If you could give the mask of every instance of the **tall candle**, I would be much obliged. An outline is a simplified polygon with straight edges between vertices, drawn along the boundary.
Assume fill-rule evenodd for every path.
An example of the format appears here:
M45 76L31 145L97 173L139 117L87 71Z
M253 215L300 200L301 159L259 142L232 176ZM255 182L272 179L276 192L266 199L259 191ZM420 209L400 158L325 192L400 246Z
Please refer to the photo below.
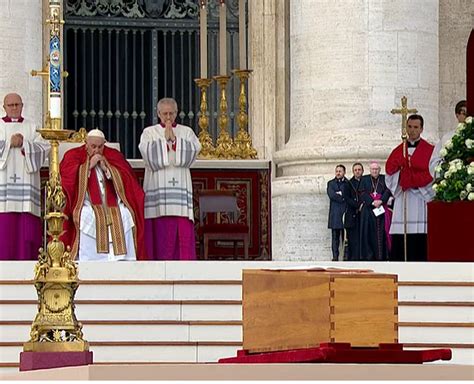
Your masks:
M206 0L200 0L200 78L207 78L207 19L207 13Z
M245 8L246 0L239 0L239 65L240 69L246 69L246 31L245 14L246 16Z
M219 29L220 45L219 43L220 51L220 75L227 75L227 50L226 46L227 38L227 30L226 26L227 16L225 0L220 0L219 24Z
M49 107L50 117L57 119L61 118L61 55L60 22L60 0L49 0L50 14L50 19L53 24L50 29L49 54L49 72L50 76L49 81Z

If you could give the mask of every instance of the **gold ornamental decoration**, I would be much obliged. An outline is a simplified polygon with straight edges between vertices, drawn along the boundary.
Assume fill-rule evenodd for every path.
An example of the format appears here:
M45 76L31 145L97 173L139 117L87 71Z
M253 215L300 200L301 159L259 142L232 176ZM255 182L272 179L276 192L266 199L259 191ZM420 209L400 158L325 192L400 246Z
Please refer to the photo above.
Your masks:
M257 152L253 147L251 138L247 130L248 122L248 115L246 111L247 107L247 100L245 84L252 70L234 70L233 73L238 77L240 82L239 105L240 109L237 118L239 129L234 141L234 157L240 159L257 159Z
M229 119L227 111L228 107L226 91L227 84L231 76L215 76L214 78L217 82L219 86L220 92L219 111L218 124L220 129L218 137L216 142L215 157L222 159L234 159L233 144L233 140L230 136L227 129Z
M50 15L48 20L50 35L50 48L49 65L47 69L40 72L32 71L32 75L41 75L48 83L48 113L46 119L45 128L38 131L44 139L49 140L51 144L49 171L49 179L46 185L47 193L45 211L45 218L49 238L46 249L40 248L38 259L34 272L34 283L38 297L38 311L31 327L29 342L24 343L23 350L27 352L75 352L88 351L89 347L88 342L83 339L82 324L77 321L75 314L74 296L79 284L77 263L71 258L69 245L66 249L64 244L59 238L63 231L63 222L67 217L62 213L67 200L62 188L59 170L59 142L67 139L74 131L61 129L61 79L64 75L60 71L60 36L62 20L60 20L60 0L49 0Z
M199 127L200 127L199 140L201 144L201 150L197 158L204 159L209 159L213 158L215 151L214 145L208 129L209 125L208 108L207 95L207 91L212 82L212 79L200 78L195 80L196 84L197 84L201 91L200 112L198 123Z
M87 132L85 128L83 127L76 132L74 132L70 138L66 140L66 142L81 143L85 143L87 136Z

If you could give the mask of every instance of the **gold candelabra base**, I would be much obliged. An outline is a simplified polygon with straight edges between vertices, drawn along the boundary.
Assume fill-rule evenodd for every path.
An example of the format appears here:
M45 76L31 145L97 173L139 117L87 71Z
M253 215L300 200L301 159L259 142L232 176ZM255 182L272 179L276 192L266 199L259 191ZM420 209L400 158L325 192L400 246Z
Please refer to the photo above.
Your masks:
M234 154L235 158L244 159L257 159L257 151L252 146L252 141L250 136L247 131L243 129L239 129L236 137L234 140Z
M240 109L237 118L239 129L235 139L234 140L234 157L242 159L257 159L257 152L253 147L251 138L247 130L248 125L247 102L246 89L245 85L252 71L253 70L243 70L240 69L231 71L238 77L240 82L239 105Z
M215 76L214 78L218 83L220 92L219 111L218 124L220 129L216 144L215 154L217 158L222 159L230 159L234 158L233 141L227 129L229 120L227 111L228 107L226 89L230 76Z
M215 152L215 148L211 137L209 133L209 121L208 112L207 91L212 82L212 79L204 78L194 79L201 91L200 110L200 114L198 122L200 129L199 136L199 140L201 144L201 150L197 158L204 159L210 159L214 157Z

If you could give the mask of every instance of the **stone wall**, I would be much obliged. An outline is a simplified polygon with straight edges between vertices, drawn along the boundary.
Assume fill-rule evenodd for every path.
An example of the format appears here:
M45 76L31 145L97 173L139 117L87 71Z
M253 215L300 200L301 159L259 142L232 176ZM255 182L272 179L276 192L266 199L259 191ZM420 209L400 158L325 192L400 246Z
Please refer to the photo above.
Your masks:
M40 125L42 121L42 81L29 75L32 69L41 69L42 63L42 36L43 31L42 22L42 0L0 0L0 98L3 106L3 97L10 92L17 92L23 97L24 107L23 115Z
M474 2L470 0L440 0L439 39L439 54L440 58L439 63L440 87L439 110L439 132L440 136L450 130L458 124L454 113L454 107L458 101L466 98L466 49L468 40L471 30L474 26Z

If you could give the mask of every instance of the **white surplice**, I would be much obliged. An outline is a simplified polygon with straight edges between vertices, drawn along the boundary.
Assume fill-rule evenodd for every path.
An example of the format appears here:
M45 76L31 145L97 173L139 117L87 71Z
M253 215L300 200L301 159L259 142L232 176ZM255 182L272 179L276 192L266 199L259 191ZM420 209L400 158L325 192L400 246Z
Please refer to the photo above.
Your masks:
M50 150L50 144L36 131L37 127L26 119L21 122L5 122L0 119L0 212L28 212L36 216L41 216L40 175L40 170L46 159ZM17 133L23 134L23 146L20 148L14 148L10 146L11 136Z
M434 196L434 192L432 188L432 183L423 187L415 189L411 188L405 191L407 203L407 234L427 233L427 202L431 201ZM390 230L390 234L404 234L404 194L399 184L399 180L400 170L392 175L385 175L385 182L395 199L394 204L393 213ZM408 148L409 155L412 156L416 148Z
M172 129L176 137L176 152L171 149L173 143L168 143L164 134L165 128L158 124L147 128L142 132L139 148L145 163L145 173L143 186L145 193L145 219L155 218L165 216L178 216L185 217L194 222L192 182L189 168L196 159L201 147L199 140L191 128L179 124Z

